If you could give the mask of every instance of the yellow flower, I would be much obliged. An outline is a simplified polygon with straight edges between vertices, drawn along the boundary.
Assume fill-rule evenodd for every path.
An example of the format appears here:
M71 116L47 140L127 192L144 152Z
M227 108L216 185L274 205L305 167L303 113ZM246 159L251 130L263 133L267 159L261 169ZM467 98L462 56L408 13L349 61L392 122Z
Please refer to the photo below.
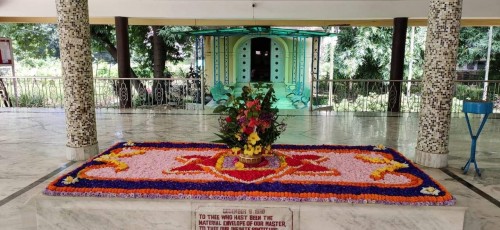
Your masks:
M235 164L235 168L238 169L242 169L246 166L241 162L236 162Z
M271 151L271 145L267 145L269 146L266 146L265 151L266 154L269 154Z
M437 196L441 191L439 189L432 187L423 187L420 192L424 194L432 195Z
M126 142L128 143L125 144L125 146L134 146L135 145L133 141L130 140Z
M236 154L241 151L241 148L239 147L234 147L231 149L234 154Z
M253 155L254 151L254 147L251 145L245 145L244 148L244 154L251 156Z
M224 157L219 157L219 159L217 160L215 168L218 170L222 170L223 165L224 161Z
M282 165L282 167L288 166L287 165L286 160L284 156L279 156L280 165Z
M115 158L112 158L109 154L107 155L103 155L99 157L94 159L94 161L108 161L113 159Z
M235 133L235 137L236 137L238 141L241 141L242 137L241 139L241 134L237 133L236 135Z
M116 172L120 171L124 171L124 170L128 169L129 166L126 163L118 161L112 161L111 163L115 164L115 170Z
M258 140L259 142L260 138L256 132L254 132L250 134L248 138L248 143L252 143L250 144L255 145Z
M73 178L72 176L68 176L63 180L63 184L67 185L72 184L74 184L78 182L79 181L77 177Z
M258 146L255 146L254 150L254 154L260 154L262 151L262 146L260 145L256 145Z

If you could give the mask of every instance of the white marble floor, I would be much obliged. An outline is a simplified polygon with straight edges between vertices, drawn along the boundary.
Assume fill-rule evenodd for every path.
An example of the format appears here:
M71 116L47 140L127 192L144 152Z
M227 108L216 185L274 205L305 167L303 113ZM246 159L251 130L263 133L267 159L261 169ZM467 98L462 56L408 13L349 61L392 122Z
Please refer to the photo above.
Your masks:
M64 110L56 109L0 109L0 229L21 229L30 227L22 215L25 202L32 196L38 194L54 176L47 175L68 163L64 152L66 141ZM464 117L459 115L452 118L450 137L450 150L448 171L465 181L461 183L441 170L423 168L426 172L445 185L457 199L457 206L468 207L464 229L496 229L500 224L500 209L498 205L500 198L500 126L500 116L494 116L489 119L479 139L477 157L478 164L482 169L482 177L475 176L472 168L466 176L461 173L460 168L469 157L470 141ZM418 126L418 114L354 113L337 113L284 110L283 113L290 115L287 119L287 130L278 141L279 143L368 145L381 144L397 149L411 159L414 155ZM187 141L208 142L214 140L218 125L218 116L206 111L191 111L163 110L159 111L145 110L119 110L103 109L97 111L97 123L99 147L102 151L116 142L129 140L138 141ZM493 199L488 200L473 190L475 189L488 195ZM472 121L477 124L481 118L476 116ZM61 172L69 170L79 163L75 163Z

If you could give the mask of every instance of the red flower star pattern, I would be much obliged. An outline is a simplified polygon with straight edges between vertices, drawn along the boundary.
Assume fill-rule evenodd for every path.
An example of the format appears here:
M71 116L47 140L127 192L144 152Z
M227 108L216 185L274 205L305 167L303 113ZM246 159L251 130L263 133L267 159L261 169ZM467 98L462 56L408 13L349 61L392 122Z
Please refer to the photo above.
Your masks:
M220 158L230 157L229 156L235 157L231 152L221 152L210 157L206 156L193 155L178 157L176 160L185 164L184 165L163 171L167 174L171 173L180 174L185 174L210 173L217 177L236 182L249 183L256 183L269 182L276 178L286 175L297 174L303 175L312 174L317 174L337 176L341 174L335 169L322 166L319 164L329 158L316 155L297 155L293 156L280 153L275 153L275 155L271 155L268 157L275 157L280 163L278 168L271 168L268 163L258 167L246 167L243 169L236 169L233 164L232 168L217 167L217 162L225 160Z

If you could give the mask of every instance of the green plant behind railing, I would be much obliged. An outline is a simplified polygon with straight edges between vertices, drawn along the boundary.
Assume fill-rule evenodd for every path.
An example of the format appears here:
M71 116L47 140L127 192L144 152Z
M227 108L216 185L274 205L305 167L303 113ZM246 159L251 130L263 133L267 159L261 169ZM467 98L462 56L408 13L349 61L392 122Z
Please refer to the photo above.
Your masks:
M20 107L43 107L46 105L45 101L45 97L42 95L35 95L21 94L17 99L17 103L15 103L16 99L14 97L14 104L16 104Z
M464 100L480 100L482 99L483 91L482 87L479 87L475 85L457 85L456 88L455 96L457 99Z
M319 97L314 97L312 103L313 101L313 105L316 106L323 105L327 105L328 103L328 96L322 95L317 96Z

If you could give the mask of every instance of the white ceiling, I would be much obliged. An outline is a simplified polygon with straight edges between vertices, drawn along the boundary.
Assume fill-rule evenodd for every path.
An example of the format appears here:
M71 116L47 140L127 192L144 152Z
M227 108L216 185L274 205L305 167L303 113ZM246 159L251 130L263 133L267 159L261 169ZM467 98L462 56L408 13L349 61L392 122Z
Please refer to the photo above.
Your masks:
M397 17L426 18L429 6L429 0L325 0L321 1L289 0L260 0L254 1L240 0L117 0L89 0L90 17L113 17L117 16L147 18L170 19L228 19L281 20L355 20L378 19L389 19ZM0 17L56 17L55 0L0 0ZM500 19L500 0L464 0L463 13L463 19Z

